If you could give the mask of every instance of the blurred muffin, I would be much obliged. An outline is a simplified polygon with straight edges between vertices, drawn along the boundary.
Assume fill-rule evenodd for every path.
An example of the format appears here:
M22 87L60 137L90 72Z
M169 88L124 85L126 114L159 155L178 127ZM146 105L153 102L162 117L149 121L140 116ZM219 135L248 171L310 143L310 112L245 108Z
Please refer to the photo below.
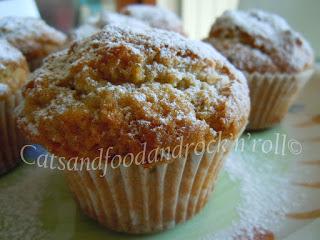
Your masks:
M28 63L30 70L33 70L41 65L43 58L44 58L51 53L58 50L62 47L65 42L66 38L64 34L47 25L43 20L35 18L27 17L4 17L0 19L0 38L5 38L8 42L21 51L24 55Z
M247 84L244 76L210 46L204 43L187 39L177 33L155 29L127 28L108 24L103 30L87 39L75 43L68 49L50 56L34 74L24 90L25 101L18 109L18 124L22 131L33 141L47 147L50 152L68 159L82 158L94 161L101 156L100 148L109 153L102 160L102 168L107 167L106 177L103 177L103 169L89 170L85 168L66 172L68 183L81 209L89 216L107 227L116 231L135 233L143 233L159 231L169 228L192 217L203 208L211 192L221 165L226 155L247 124L249 109L249 100ZM135 161L130 164L124 159L128 156L134 157ZM112 165L117 157L119 161L118 168ZM223 147L219 148L220 144L219 139L224 141Z
M0 143L1 147L0 154L0 175L15 167L18 163L20 158L20 149L23 143L21 136L18 133L14 119L14 108L18 105L21 100L21 96L19 90L25 83L28 77L29 72L27 63L24 57L19 50L10 45L7 41L0 39Z
M107 11L102 11L97 17L93 17L89 18L87 22L71 32L69 35L69 40L71 44L74 41L80 40L90 36L99 31L104 27L108 25L116 25L139 28L149 28L149 25L141 21L131 17L116 13Z
M248 11L227 11L220 17L216 20L211 29L209 36L205 41L210 43L225 56L232 63L246 74L250 91L251 103L251 112L249 122L248 129L261 129L273 126L281 121L287 113L288 109L306 82L310 77L313 71L314 57L313 52L308 42L298 33L291 28L284 19L276 15L258 10L252 10Z
M127 6L121 10L121 13L132 17L140 20L148 24L152 27L162 29L179 33L183 35L186 35L183 29L183 25L181 20L175 13L161 7L157 6L141 4L133 4Z
M72 30L68 35L68 44L72 44L74 41L78 41L88 37L96 33L101 30L100 28L94 25L85 23L77 28Z

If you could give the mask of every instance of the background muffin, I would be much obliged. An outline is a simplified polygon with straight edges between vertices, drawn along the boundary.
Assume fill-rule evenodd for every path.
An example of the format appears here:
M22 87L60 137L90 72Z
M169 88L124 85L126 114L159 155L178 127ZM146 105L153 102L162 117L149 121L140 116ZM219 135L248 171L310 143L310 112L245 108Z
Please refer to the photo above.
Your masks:
M291 28L284 19L274 14L268 13L258 10L252 10L248 11L228 11L218 18L212 27L208 38L205 40L211 44L224 55L239 69L247 75L251 94L252 111L248 127L252 129L266 128L280 122L285 115L289 107L304 84L311 74L314 62L313 52L308 42L298 33Z
M185 35L182 22L180 18L174 13L168 10L158 6L139 4L133 4L127 6L121 10L121 13L135 18L147 23L152 27L176 32Z
M66 39L64 34L47 25L45 22L40 19L28 17L4 17L0 19L0 38L4 38L11 44L18 49L23 53L29 65L30 70L33 70L38 67L42 63L42 59L44 58L52 52L59 50L63 45Z
M84 38L88 37L99 31L104 27L107 25L116 25L139 28L148 28L149 26L148 24L141 21L137 19L125 15L107 11L102 11L98 16L89 18L87 22L71 32L69 37L69 41L71 42L75 40L80 40Z
M101 30L100 28L94 25L85 23L85 24L82 25L75 29L71 30L68 36L68 43L70 43L70 44L74 41L80 40L90 36L96 33Z
M0 174L4 173L16 166L20 158L20 148L24 141L18 133L14 119L14 108L18 105L21 100L21 97L19 91L23 84L24 85L28 77L29 73L27 62L21 52L9 44L6 40L0 39L0 143L1 147L0 154Z
M167 156L169 162L154 163L145 157L141 157L140 165L135 163L127 167L122 164L117 168L109 168L106 177L101 177L100 170L91 171L86 169L67 172L68 183L82 210L87 214L109 228L119 231L137 233L160 231L171 227L192 217L205 205L225 155L246 126L249 110L249 102L247 85L244 77L210 46L202 42L189 40L176 33L154 29L129 28L109 25L100 32L82 41L76 42L68 49L50 56L41 68L37 70L24 90L25 102L19 107L18 122L19 126L30 139L45 146L54 154L68 158L77 157L86 157L92 160L100 156L99 149L109 150L109 158L104 160L103 165L109 164L115 156L138 155L142 150L147 157L156 149L171 149ZM174 156L172 150L181 144L185 156ZM217 149L219 138L226 140L225 149ZM209 147L196 154L198 143Z

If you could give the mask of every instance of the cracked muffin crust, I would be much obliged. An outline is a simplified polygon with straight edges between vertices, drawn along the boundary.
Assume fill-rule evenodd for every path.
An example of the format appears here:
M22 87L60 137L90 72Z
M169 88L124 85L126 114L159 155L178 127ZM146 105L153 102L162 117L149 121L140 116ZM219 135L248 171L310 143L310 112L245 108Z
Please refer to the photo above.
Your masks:
M264 73L295 73L303 71L311 67L314 62L313 52L308 42L298 33L292 29L284 19L279 16L259 10L239 11L227 11L220 17L216 21L213 25L209 34L209 37L204 40L211 44L226 57L232 63L238 68L249 73L255 72Z
M35 18L27 17L4 17L0 19L0 38L4 38L11 44L22 52L27 60L30 70L33 70L41 64L43 58L62 47L66 39L64 34L47 25L43 20Z
M8 86L1 89L8 89L5 91L3 90L2 93L10 91L14 93L18 90L24 85L29 74L29 71L27 63L24 57L20 51L11 45L4 39L0 39L0 84Z
M183 35L186 35L183 29L183 25L181 19L173 12L158 6L149 5L143 4L133 4L127 6L120 11L121 13L132 17L142 21L146 23L152 27L162 29L179 33Z
M18 125L32 141L42 144L57 156L72 157L76 156L93 158L97 156L99 148L112 148L111 153L123 155L130 153L136 154L144 149L145 142L147 153L153 149L178 146L183 137L183 144L206 142L217 139L217 132L221 131L224 138L235 138L246 125L249 111L249 101L247 84L243 75L232 66L229 62L210 46L204 43L187 39L176 33L155 29L146 30L108 25L100 32L82 41L76 42L69 48L48 57L42 67L36 70L23 92L26 101L18 108Z

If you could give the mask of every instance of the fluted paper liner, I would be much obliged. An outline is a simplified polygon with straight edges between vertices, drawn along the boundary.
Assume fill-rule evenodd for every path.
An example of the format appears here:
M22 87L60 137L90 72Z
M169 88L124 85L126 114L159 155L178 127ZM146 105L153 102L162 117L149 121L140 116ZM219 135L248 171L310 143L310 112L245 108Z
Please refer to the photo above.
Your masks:
M289 75L290 74L247 74L248 85L250 90L251 108L249 123L247 127L248 130L254 130L265 129L281 122L288 110L307 81L309 80L313 73L313 68L302 73Z
M24 142L23 139L19 133L15 123L14 116L14 108L18 105L22 98L20 93L16 93L18 94L6 96L4 99L0 99L0 146L1 144L0 153L0 175L5 173L16 166L20 161L20 150Z
M211 149L200 154L196 154L196 152L189 153L187 157L174 160L172 163L160 163L152 168L145 168L141 166L134 165L129 167L121 166L117 168L108 167L105 177L101 177L103 170L88 170L84 169L77 171L65 171L69 186L79 206L87 215L96 220L105 227L119 232L134 233L147 233L161 231L172 227L189 219L201 210L207 201L212 190L217 176L223 160L232 147L234 140L226 140L224 147L225 151L216 143Z

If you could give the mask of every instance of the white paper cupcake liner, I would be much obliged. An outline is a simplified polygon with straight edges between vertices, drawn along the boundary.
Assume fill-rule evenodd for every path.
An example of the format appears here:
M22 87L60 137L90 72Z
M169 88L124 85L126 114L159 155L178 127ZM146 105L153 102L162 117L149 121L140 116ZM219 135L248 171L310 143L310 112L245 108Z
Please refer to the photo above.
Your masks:
M171 163L161 163L152 168L145 168L141 166L134 165L129 167L121 166L117 168L108 167L107 172L105 177L101 177L103 170L93 170L65 171L69 186L74 196L80 207L87 215L96 220L105 227L119 232L134 233L147 233L160 231L171 228L189 219L201 210L207 201L212 190L223 160L232 147L234 140L226 140L225 151L221 150L218 144L212 146L211 150L202 153L198 155L194 152L190 153L187 157L175 160Z
M0 159L0 175L5 173L16 166L20 161L20 150L24 143L23 139L19 133L14 119L14 110L17 105L21 102L22 97L20 93L8 96L3 99L0 99Z
M265 129L281 122L290 107L305 84L310 78L315 70L311 69L301 73L292 75L286 74L247 74L248 85L250 90L251 110L247 130L254 130Z

